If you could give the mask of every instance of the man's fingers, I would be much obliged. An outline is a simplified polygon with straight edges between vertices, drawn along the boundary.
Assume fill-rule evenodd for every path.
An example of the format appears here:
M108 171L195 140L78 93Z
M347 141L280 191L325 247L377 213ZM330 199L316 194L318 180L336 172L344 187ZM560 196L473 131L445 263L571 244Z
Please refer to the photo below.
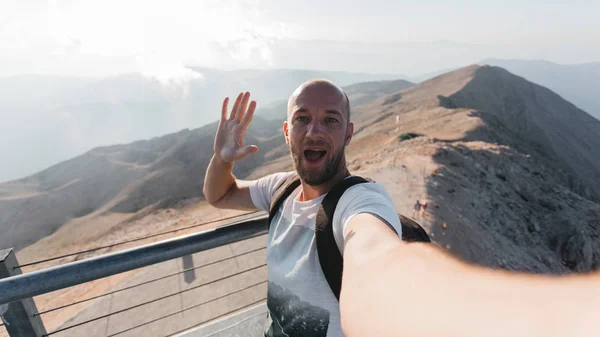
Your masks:
M249 145L244 147L244 150L246 154L252 154L258 152L259 150L258 146L254 145Z
M235 118L238 122L241 122L242 118L243 118L247 108L249 99L250 97L250 93L248 92L246 92L243 96L242 102L238 108Z
M231 111L231 113L229 119L232 120L236 117L236 113L241 102L243 95L243 93L240 93L237 98Z
M255 153L259 151L259 150L258 146L254 145L250 145L246 146L237 150L236 153L236 157L240 159L247 155Z
M248 127L252 119L257 105L255 101L252 101L249 106L248 110L244 116L241 122L241 124L244 130Z
M222 120L226 120L227 118L227 111L229 99L229 97L226 97L223 102L222 108L221 119Z

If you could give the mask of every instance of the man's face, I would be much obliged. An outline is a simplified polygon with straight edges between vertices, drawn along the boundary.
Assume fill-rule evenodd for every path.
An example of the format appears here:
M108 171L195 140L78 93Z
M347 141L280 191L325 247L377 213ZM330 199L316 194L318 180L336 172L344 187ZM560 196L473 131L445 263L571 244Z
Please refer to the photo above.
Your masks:
M318 186L328 181L345 167L345 158L344 151L351 138L353 130L353 124L348 122L347 102L343 93L335 86L326 82L317 82L297 90L290 99L288 106L288 120L284 124L284 133L286 137L286 141L290 146L290 150L296 171L304 182L312 186Z

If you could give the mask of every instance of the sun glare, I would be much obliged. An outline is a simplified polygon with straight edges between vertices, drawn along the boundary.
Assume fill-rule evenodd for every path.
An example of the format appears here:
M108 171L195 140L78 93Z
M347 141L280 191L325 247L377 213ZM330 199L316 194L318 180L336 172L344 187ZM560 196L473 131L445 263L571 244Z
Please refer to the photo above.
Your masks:
M284 24L267 20L265 14L258 1L192 1L188 0L164 2L138 1L72 1L49 1L48 16L48 25L50 37L57 53L76 53L117 57L132 57L137 65L136 71L165 83L178 83L198 78L202 75L189 69L187 65L222 66L233 62L243 67L259 61L269 64L271 55L269 44L270 39L283 38Z

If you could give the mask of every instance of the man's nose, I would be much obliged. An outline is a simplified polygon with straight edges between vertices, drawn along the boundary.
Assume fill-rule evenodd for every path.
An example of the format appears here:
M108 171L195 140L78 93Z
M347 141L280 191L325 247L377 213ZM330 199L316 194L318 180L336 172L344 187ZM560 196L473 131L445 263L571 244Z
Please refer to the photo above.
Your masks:
M324 133L324 128L321 122L320 121L312 120L309 124L306 136L312 138L322 138Z

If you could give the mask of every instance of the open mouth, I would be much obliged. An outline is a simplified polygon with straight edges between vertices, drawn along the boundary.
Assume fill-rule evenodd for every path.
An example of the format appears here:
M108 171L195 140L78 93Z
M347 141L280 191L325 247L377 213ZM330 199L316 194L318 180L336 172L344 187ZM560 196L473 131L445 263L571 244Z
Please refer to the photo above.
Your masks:
M304 155L306 159L309 163L318 163L325 156L327 152L326 150L318 149L310 149L304 151Z

